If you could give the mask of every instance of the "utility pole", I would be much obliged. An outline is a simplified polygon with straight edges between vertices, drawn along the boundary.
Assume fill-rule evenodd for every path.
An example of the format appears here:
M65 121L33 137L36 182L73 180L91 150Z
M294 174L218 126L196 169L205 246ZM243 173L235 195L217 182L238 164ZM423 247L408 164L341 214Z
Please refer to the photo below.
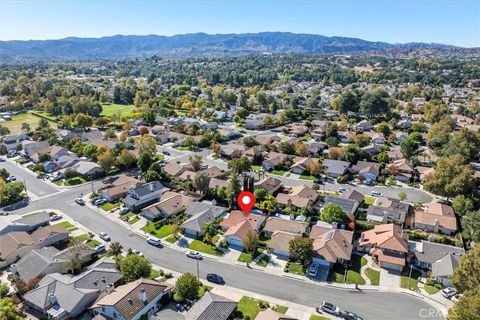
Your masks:
M24 188L25 192L27 195L28 198L28 195L26 181L27 180L23 179L24 183Z
M199 280L199 259L198 258L196 259L197 265L197 280Z
M411 263L410 268L410 270L409 275L408 284L407 288L410 289L410 281L412 273L413 266Z

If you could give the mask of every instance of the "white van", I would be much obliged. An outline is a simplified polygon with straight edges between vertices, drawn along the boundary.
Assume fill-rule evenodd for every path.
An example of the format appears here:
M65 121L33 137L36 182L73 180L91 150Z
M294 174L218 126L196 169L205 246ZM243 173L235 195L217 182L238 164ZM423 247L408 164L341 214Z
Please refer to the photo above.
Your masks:
M147 239L147 243L148 243L155 246L159 246L161 244L160 239L150 236Z

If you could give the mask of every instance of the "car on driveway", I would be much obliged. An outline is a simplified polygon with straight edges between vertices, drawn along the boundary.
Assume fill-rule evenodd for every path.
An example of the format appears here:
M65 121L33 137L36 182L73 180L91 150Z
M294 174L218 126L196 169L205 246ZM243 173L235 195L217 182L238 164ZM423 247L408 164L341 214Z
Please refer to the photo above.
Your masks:
M343 319L350 320L364 320L353 312L345 311L342 314Z
M119 214L122 215L126 214L131 211L130 210L128 207L124 207L119 210Z
M318 273L319 265L315 263L311 264L308 270L308 275L312 277L315 277L317 274Z
M456 290L452 287L448 287L441 290L441 294L446 298L448 299L456 295L457 294Z
M101 198L102 199L98 199L94 201L94 205L96 206L100 206L104 204L106 201L105 199Z
M85 201L81 198L76 198L75 201L76 203L83 206L84 204L85 206Z
M105 251L106 251L106 246L102 244L101 245L97 245L94 249L96 253L101 253Z
M170 156L170 152L164 150L163 152L162 150L162 154L169 156Z
M338 189L338 192L341 193L348 191L346 190L348 189L342 187Z
M105 232L101 232L99 236L102 240L106 241L110 241L111 239L109 235Z
M57 214L54 214L50 216L50 221L57 221L63 218L61 217L63 216L61 216Z
M371 195L375 197L378 197L384 195L380 192L376 191L371 191Z
M214 273L210 273L208 274L207 275L207 280L210 282L223 285L225 283L224 279L220 276Z
M340 309L340 308L333 304L325 301L323 301L321 305L321 310L330 314L337 316L341 314Z
M458 294L454 295L452 298L451 296L451 301L455 302L459 302L458 301L462 296L462 294Z
M201 254L199 252L195 251L188 251L187 253L186 251L186 256L193 259L197 259L199 260L203 258Z

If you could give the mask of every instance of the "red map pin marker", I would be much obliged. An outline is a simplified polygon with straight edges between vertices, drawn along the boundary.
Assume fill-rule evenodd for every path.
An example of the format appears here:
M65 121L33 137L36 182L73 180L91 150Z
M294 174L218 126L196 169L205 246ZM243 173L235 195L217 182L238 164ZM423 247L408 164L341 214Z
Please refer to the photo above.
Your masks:
M251 192L247 191L242 191L239 195L237 199L238 204L241 209L245 215L248 215L250 211L253 207L255 205L255 201L256 201L255 197Z

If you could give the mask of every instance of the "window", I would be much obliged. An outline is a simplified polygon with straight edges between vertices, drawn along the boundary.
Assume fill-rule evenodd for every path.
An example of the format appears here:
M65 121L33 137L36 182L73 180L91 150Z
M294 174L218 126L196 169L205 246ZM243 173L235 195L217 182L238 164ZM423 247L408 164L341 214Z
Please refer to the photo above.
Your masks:
M102 312L105 312L105 307L102 307Z
M115 312L113 312L113 317L116 318L117 318L117 313Z

